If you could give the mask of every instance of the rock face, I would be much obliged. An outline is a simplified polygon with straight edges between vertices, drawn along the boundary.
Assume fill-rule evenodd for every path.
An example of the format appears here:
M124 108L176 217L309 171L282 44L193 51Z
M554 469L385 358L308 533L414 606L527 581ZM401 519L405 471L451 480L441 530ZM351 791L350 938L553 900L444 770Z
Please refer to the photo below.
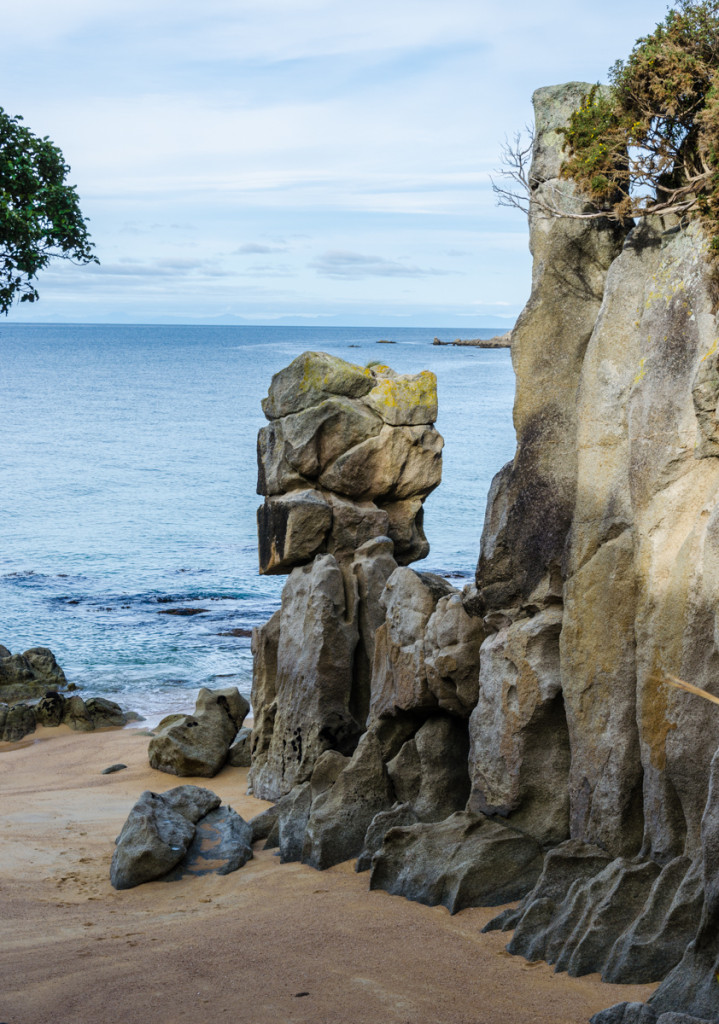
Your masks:
M212 777L223 767L227 760L230 748L249 710L249 704L235 688L214 691L204 688L199 691L194 715L170 715L160 722L149 744L148 752L151 767L178 776Z
M551 845L541 876L516 910L500 916L492 926L515 929L509 950L578 974L597 971L612 982L663 981L646 1007L624 1003L596 1020L649 1022L674 1015L719 1021L714 891L719 885L714 833L719 718L703 700L669 687L663 680L670 673L716 693L719 461L716 286L700 227L647 219L623 239L610 227L561 220L548 223L536 212L529 220L535 264L532 296L513 333L513 359L517 375L517 454L492 485L473 602L493 633L482 644L479 702L470 719L471 807ZM533 170L539 187L573 188L556 180L558 127L581 88L573 84L536 94L537 140Z

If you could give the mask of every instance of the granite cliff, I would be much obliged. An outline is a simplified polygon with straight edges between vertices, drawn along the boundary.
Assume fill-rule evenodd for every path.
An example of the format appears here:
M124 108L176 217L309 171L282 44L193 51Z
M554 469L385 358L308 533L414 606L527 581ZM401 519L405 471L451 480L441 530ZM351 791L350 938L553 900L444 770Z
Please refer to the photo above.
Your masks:
M256 634L252 784L257 794L278 801L254 828L288 860L301 859L321 869L354 855L374 886L450 909L522 901L489 925L514 931L508 949L577 975L594 971L613 982L663 981L648 1005L622 1004L594 1018L602 1024L719 1020L719 807L719 708L665 684L666 675L679 676L715 694L719 689L719 377L715 281L699 227L649 218L628 231L598 220L557 219L531 214L532 294L512 334L512 356L517 378L515 459L497 474L490 491L475 585L458 592L443 579L408 568L427 551L421 527L421 502L440 479L432 384L308 354L273 381L264 410L271 424L260 437L260 559L264 571L290 572L280 612ZM561 127L588 86L574 83L537 91L533 174L537 190L564 191L578 213L584 207L571 182L560 179Z

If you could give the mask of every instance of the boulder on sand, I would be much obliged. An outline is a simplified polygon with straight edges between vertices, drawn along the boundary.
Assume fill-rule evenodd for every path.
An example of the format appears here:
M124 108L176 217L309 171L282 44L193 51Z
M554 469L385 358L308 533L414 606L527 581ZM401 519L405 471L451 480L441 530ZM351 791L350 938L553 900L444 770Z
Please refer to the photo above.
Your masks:
M133 807L117 839L110 870L110 880L115 889L125 889L166 876L189 855L193 863L206 854L203 841L210 840L212 860L223 860L220 874L236 869L252 857L250 826L227 807L218 811L220 798L205 788L187 785L177 787L163 794L145 791ZM198 830L202 833L196 842Z
M212 777L223 767L227 760L229 749L249 710L249 704L236 688L212 691L204 687L198 694L194 715L171 715L162 720L150 742L148 752L151 767L178 776Z

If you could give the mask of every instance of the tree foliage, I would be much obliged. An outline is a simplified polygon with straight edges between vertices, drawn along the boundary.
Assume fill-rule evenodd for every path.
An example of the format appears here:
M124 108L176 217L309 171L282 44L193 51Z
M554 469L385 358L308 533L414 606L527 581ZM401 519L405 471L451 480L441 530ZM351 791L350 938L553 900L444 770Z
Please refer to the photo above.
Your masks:
M719 0L679 0L652 33L639 39L627 59L618 61L609 72L610 87L595 86L585 95L564 129L565 156L560 175L574 181L589 204L584 212L571 211L549 195L537 199L547 213L561 216L602 217L623 221L656 213L700 216L707 228L714 249L719 251ZM523 188L525 204L539 184L531 180L528 165L529 151L518 143L505 154L509 169L505 173ZM520 205L516 192L496 187L501 202Z
M67 259L82 264L98 261L93 254L85 219L82 215L75 187L65 183L70 167L65 164L63 154L47 137L39 138L23 125L21 117L11 117L0 107L0 312L7 314L14 300L34 302L39 298L34 282L37 274L54 258Z

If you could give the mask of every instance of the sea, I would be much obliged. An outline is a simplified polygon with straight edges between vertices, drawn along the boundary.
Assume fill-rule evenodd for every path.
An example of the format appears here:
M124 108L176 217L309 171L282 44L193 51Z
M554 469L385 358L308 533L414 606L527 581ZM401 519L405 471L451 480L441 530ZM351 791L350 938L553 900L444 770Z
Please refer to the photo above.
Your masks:
M265 421L260 407L273 375L304 350L324 351L361 365L378 359L400 372L434 371L438 380L439 413L437 427L445 439L442 485L426 499L425 528L432 551L416 568L444 574L460 589L475 573L487 493L493 476L515 453L512 413L514 380L509 351L433 346L433 338L490 337L498 331L448 328L77 325L5 325L0 328L0 642L15 653L37 646L49 647L84 696L105 696L136 712L151 726L167 713L191 711L198 688L235 685L249 697L253 667L248 630L266 621L278 606L285 577L260 577L257 565L256 512L256 436Z

